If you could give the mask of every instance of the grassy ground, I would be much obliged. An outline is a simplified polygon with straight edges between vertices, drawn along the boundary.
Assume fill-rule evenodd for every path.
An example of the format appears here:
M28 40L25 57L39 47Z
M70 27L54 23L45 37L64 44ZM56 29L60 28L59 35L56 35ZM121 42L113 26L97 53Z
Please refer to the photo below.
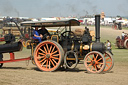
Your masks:
M71 70L66 70L61 69L55 72L43 72L39 71L37 67L29 62L29 66L28 63L28 61L17 62L9 63L5 63L2 69L0 69L0 85L127 85L128 81L128 50L126 49L117 49L114 44L115 42L115 38L120 35L121 35L121 32L124 31L128 33L128 30L114 30L108 27L101 27L101 41L104 42L107 40L110 40L112 44L113 50L112 48L113 55L114 53L113 59L114 57L114 66L112 70L110 72L101 74L90 74L86 72L86 68L85 68L82 60L80 63L76 68L77 69ZM28 50L24 48L23 51L15 53L16 58L25 58L29 56L30 56L30 50ZM4 59L8 59L9 54L4 54ZM94 27L92 26L88 28L91 30L94 30ZM81 28L84 28L82 25Z

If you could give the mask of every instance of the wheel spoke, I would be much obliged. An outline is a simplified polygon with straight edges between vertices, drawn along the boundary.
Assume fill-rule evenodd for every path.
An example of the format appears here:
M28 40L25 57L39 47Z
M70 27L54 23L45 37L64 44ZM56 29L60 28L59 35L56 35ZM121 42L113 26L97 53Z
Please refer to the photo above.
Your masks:
M104 64L102 63L98 63L102 65Z
M90 57L90 56L87 57L91 60L92 60Z
M40 63L44 61L45 60L47 59L45 58L43 59L40 61L39 60Z
M47 53L45 51L40 48L39 50L43 52L43 53Z
M104 57L108 56L107 55L106 52Z
M51 62L54 67L55 65L50 58L50 62Z
M46 56L41 56L39 57L38 55L37 59L40 59L45 57Z
M97 53L96 60L97 60L98 55Z
M92 71L94 67L92 65L91 71Z
M98 59L100 60L96 60L99 61L103 58Z
M91 63L87 66L90 67L92 64Z
M52 56L51 58L59 60L60 59Z
M45 46L43 46L46 53L47 53L47 50L46 50Z
M48 53L50 53L50 51L47 43L46 45Z
M59 56L59 54L54 54L56 55L51 55L54 56Z
M55 64L57 64L57 62L53 59L52 59Z
M43 55L44 57L45 54L39 52L38 54Z
M50 67L51 63L49 59L49 70L51 67L51 65Z
M99 65L97 65L100 70L101 66Z
M46 61L46 69L48 66L48 58Z
M97 72L97 68L95 64L95 69Z
M107 67L109 67L107 63L106 66Z
M45 64L47 60L46 60L40 65L43 66Z
M52 47L52 46L51 44L49 51L50 54Z
M54 51L55 47L56 46L54 46L51 52L52 53Z
M110 59L111 58L107 58L106 61Z
M91 63L91 61L86 61L87 63Z
M53 52L51 53L54 54L58 52L57 50Z
M111 62L105 62L108 63L113 63Z
M95 56L93 54L93 58L95 61Z

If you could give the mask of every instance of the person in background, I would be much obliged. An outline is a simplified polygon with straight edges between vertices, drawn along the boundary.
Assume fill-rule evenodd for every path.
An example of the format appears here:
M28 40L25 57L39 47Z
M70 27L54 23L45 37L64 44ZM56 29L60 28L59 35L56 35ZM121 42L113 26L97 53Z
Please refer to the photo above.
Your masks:
M40 43L42 40L43 36L42 35L38 33L38 27L35 27L35 30L33 32L33 39L37 39Z
M106 45L107 46L107 50L113 55L112 50L111 43L108 39Z
M46 29L43 25L39 31L39 34L43 36L42 41L45 40L49 39L50 35L50 34L47 29Z
M85 25L87 28L87 19L85 19Z

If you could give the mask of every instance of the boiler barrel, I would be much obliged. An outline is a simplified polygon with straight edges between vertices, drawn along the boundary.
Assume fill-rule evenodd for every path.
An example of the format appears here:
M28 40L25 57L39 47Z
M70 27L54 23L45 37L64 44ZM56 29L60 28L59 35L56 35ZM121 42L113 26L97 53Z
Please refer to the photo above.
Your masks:
M92 51L98 51L102 53L104 53L106 49L105 45L103 44L105 43L98 42L100 43L96 42L92 44Z
M7 53L14 52L22 50L22 46L23 47L21 42L15 42L11 43L5 44L0 45L0 53Z

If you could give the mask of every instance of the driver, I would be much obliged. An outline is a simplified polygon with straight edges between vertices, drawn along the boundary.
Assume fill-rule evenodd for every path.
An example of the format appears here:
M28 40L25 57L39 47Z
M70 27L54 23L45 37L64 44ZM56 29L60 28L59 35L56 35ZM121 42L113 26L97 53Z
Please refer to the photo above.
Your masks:
M122 32L122 40L124 40L125 34L126 33Z
M38 33L38 27L35 27L35 30L33 31L34 37L33 35L33 39L37 39L40 43L42 40L43 36L42 35Z
M39 34L42 35L42 41L50 38L50 34L47 29L46 29L43 25L39 31Z

